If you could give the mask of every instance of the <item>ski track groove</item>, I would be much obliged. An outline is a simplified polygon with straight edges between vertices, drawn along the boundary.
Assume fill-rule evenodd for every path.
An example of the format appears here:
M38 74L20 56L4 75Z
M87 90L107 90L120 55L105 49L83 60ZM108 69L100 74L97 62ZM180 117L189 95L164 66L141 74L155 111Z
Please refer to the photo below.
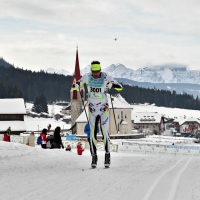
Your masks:
M119 198L119 194L114 192L110 191L112 188L116 187L116 186L119 182L119 180L122 181L125 179L127 179L127 176L129 179L130 175L129 173L128 175L122 178L120 177L116 180L114 184L113 184L104 191L101 195L100 199L109 200L113 199L117 199L118 196ZM138 174L133 175L132 177L136 177L142 175L143 175L149 171L147 169L146 171Z
M142 200L149 200L154 193L156 192L156 188L161 182L167 174L167 173L171 172L178 167L179 163L185 158L181 158L169 169L168 169L159 176L153 183L146 192L143 197ZM178 185L179 182L183 173L187 167L192 158L190 158L184 166L176 176L173 180L169 181L173 184L170 185L172 185L169 192L167 200L173 200L175 197L177 191Z
M190 158L185 165L180 171L176 177L171 187L171 189L169 194L167 200L170 200L175 199L178 187L178 183L179 183L182 176L182 175L186 169L188 165L192 159L193 158Z
M143 200L149 200L149 199L156 187L160 181L164 176L166 174L174 168L180 163L182 159L179 159L179 161L169 169L167 170L159 176L149 188L146 192L142 199Z

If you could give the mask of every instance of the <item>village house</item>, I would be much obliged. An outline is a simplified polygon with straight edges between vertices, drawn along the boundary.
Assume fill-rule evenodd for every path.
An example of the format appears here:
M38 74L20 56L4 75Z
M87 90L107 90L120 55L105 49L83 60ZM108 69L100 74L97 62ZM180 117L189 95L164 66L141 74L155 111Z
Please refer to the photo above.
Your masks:
M132 129L135 129L142 133L144 132L147 133L153 133L157 134L161 132L160 131L165 129L164 118L162 115L156 112L132 112Z
M54 116L55 119L58 120L64 117L64 115L60 113L56 113Z
M71 115L71 105L68 106L63 108L61 112L62 114L67 115Z
M49 114L45 112L41 112L40 115L41 118L50 118Z
M11 129L11 134L19 134L22 132L26 131L26 128L24 120L24 115L26 115L26 111L24 101L24 99L20 98L14 98L12 99L0 99L0 133L4 133L8 128L10 125Z
M200 120L199 120L196 118L191 118L193 117L187 118L180 117L176 119L175 119L173 123L174 127L177 132L184 133L196 133L200 128L199 129L200 124Z

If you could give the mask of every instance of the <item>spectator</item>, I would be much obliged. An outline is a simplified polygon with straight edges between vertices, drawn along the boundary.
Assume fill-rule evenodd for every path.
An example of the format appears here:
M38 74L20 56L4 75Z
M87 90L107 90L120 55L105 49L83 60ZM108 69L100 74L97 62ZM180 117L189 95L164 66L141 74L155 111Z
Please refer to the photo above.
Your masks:
M49 132L50 132L51 126L51 125L50 123L47 127L48 131Z
M66 148L66 151L71 151L71 147L69 143Z
M33 147L35 147L35 137L34 132L31 132L28 138L27 137L27 141L26 145Z
M7 131L5 131L4 134L3 141L8 142L9 142L9 137Z
M55 131L54 132L54 140L51 148L59 148L60 150L61 146L63 149L64 147L62 143L61 136L60 137L61 128L60 127L56 127Z
M8 138L10 143L10 141L11 129L10 125L7 130Z
M41 147L45 149L46 149L47 139L46 134L47 136L47 129L43 129L41 133L40 134L42 143L41 141Z
M84 150L82 146L81 142L78 142L77 147L77 153L78 155L82 155L82 153Z
M52 145L54 141L54 135L53 134L55 133L52 132L50 133L48 133L47 142L47 148L51 148Z

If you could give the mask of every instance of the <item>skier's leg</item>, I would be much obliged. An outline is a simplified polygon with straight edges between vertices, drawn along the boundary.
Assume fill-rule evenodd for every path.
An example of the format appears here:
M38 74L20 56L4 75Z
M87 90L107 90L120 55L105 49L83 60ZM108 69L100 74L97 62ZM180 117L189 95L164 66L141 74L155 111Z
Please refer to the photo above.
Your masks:
M94 132L95 126L96 115L95 117L90 111L89 109L89 116L90 132L90 144L91 152L92 156L96 155L96 151L97 139Z
M109 111L107 108L104 113L101 116L101 126L103 134L103 139L105 147L105 164L104 162L105 167L109 167L110 165L110 144L109 129Z
M110 144L109 129L109 110L107 109L101 116L101 128L103 136L103 140L105 148L106 153L110 153Z
M92 162L91 164L92 168L95 168L96 167L98 158L97 157L97 151L96 153L97 149L96 150L97 143L97 130L96 123L97 123L99 122L95 122L99 120L99 117L97 117L93 114L92 116L91 112L89 112L90 128L91 133L90 136L90 146L92 158Z

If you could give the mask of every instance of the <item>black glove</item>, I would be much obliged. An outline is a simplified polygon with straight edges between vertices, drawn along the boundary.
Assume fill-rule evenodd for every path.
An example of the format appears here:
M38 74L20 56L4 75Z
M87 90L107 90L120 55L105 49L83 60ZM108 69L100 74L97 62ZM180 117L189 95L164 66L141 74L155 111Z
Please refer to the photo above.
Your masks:
M112 84L112 88L122 88L120 85L116 84Z

